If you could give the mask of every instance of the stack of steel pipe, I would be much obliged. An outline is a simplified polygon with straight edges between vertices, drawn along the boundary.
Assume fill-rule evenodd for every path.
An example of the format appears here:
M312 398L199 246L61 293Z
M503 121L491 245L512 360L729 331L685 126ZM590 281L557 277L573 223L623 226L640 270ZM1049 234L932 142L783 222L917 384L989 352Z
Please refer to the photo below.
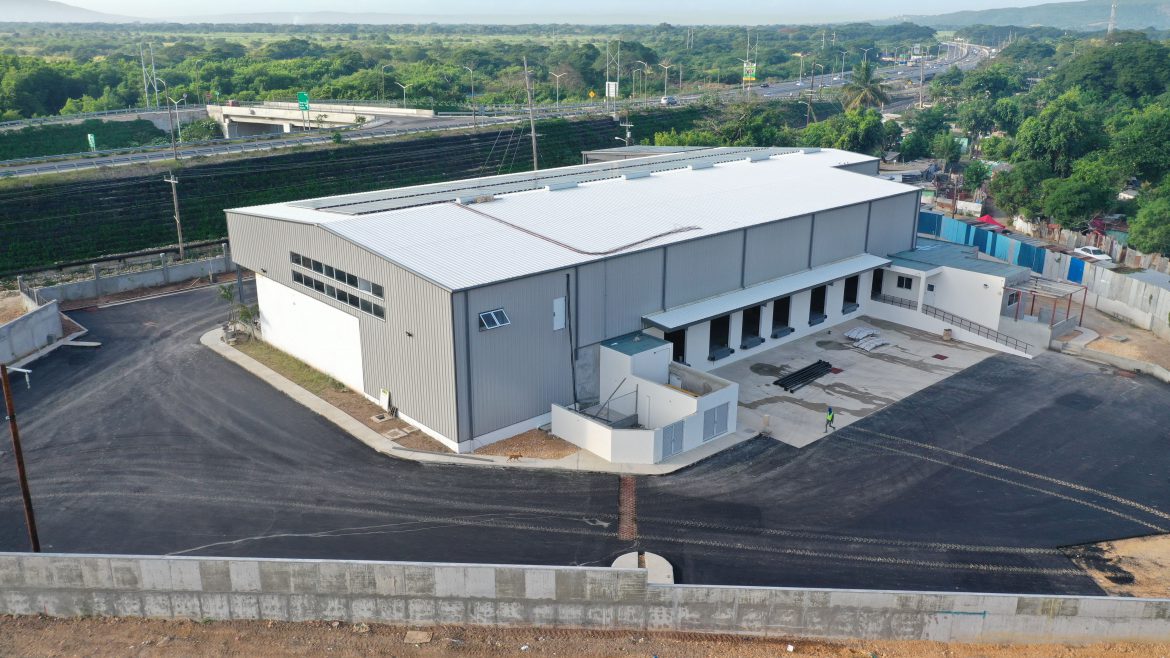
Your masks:
M819 360L815 363L805 367L785 376L775 380L774 384L780 386L787 392L792 393L809 383L830 372L833 366L828 362L823 360Z

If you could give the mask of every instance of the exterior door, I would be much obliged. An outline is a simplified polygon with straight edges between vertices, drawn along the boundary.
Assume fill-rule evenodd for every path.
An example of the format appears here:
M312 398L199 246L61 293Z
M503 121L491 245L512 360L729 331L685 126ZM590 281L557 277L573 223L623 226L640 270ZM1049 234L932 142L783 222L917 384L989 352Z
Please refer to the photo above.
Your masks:
M680 453L683 447L683 439L684 421L679 421L663 428L663 437L662 458L665 459Z

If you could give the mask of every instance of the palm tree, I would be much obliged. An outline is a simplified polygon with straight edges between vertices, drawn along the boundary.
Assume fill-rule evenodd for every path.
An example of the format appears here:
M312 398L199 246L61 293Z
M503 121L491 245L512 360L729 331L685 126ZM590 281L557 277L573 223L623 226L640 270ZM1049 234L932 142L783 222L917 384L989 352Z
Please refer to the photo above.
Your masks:
M886 84L875 74L874 67L866 61L854 69L852 79L841 87L842 99L846 109L854 109L881 106L890 101L890 87Z

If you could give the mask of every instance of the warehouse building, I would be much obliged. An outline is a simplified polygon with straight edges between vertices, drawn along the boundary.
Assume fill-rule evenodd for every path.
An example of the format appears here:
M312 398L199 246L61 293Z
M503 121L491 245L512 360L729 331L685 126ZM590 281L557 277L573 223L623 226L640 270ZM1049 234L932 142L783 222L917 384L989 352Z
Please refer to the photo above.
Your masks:
M871 303L872 273L915 245L919 189L878 179L876 158L830 149L711 148L447 183L227 210L231 249L236 261L255 272L264 339L335 377L461 453L551 422L555 433L615 461L655 462L735 430L736 386L708 374L708 370L858 316Z

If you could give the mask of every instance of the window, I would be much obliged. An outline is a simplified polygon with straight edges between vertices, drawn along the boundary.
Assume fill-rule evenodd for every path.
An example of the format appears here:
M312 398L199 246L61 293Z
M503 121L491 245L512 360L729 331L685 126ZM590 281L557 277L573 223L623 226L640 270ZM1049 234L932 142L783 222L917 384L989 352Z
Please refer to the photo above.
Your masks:
M360 308L360 298L351 293L347 295L347 300L348 304L356 308Z
M913 279L911 277L903 276L897 276L896 288L907 290L912 290Z
M321 262L313 260L311 262L311 266L312 270L319 273L323 273L324 269L324 265Z
M299 284L303 283L303 277L301 273L293 270L292 274L292 278L294 282Z
M359 300L361 310L367 313L372 313L372 303L364 298Z
M300 255L294 252L290 252L290 258L291 262L297 265L301 265L302 263Z
M1007 300L1007 305L1011 306L1019 303L1020 299L1020 294L1018 291L1014 291L1009 294Z
M347 273L345 283L352 287L357 288L358 278L356 275L350 274Z
M345 283L346 281L347 274L343 271L339 269L335 268L334 273L334 278L340 282Z
M927 284L927 291L930 292L934 292L935 290L935 285L933 284Z
M334 278L334 270L331 266L325 265L324 268L324 274L330 278Z
M481 331L505 326L510 324L510 320L503 309L497 309L492 311L483 312L479 314L479 327Z
M729 403L726 403L706 410L704 414L703 441L708 441L727 432L728 428L728 411Z
M336 289L331 285L325 284L325 294L331 297L335 297Z
M380 299L384 299L384 290L382 286L377 284L371 284L372 294L376 297Z
M316 291L320 292L324 292L325 287L323 282L318 280L313 280L313 287Z
M358 278L356 287L360 290L364 292L371 293L371 282L361 278Z
M373 311L374 316L380 319L385 319L384 307L376 304L372 305Z

